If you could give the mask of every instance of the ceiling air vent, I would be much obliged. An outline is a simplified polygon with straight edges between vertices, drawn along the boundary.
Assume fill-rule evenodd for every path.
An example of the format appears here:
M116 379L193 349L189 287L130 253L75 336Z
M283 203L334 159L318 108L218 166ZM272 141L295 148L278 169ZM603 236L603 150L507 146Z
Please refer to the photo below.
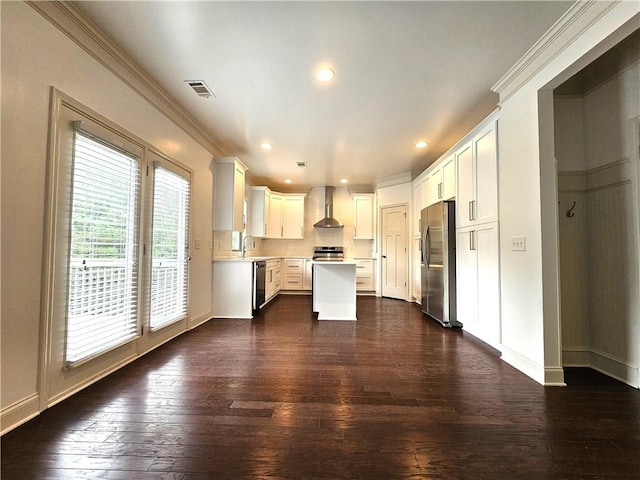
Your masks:
M185 80L186 83L201 97L206 98L210 98L211 96L216 97L213 93L205 83L204 81L198 80Z
M307 163L306 162L298 161L300 162L296 162L298 167L306 167L307 165Z

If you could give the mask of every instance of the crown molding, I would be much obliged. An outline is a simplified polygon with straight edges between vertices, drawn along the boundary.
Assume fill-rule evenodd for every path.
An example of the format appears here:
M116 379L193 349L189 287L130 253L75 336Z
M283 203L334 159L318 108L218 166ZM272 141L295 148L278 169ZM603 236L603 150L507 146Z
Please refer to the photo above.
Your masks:
M394 186L404 184L411 183L412 175L410 171L397 174L376 179L375 186L376 190L382 188Z
M153 106L214 156L220 156L225 155L225 150L177 101L125 53L95 26L92 22L70 3L65 1L36 1L29 0L25 2L123 82Z
M577 0L563 15L516 63L491 89L500 95L500 105L505 101L537 74L602 17L615 7L621 0L606 2L595 0Z

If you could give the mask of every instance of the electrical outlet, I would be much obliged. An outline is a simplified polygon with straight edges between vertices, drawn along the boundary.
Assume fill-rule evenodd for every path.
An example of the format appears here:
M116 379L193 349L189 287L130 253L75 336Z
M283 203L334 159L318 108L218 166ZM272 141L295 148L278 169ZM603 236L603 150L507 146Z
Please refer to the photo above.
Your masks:
M514 251L526 251L526 237L524 236L514 236L511 240L511 250Z
M198 250L201 248L201 243L200 239L196 239L195 242L195 249Z
M214 242L210 241L208 243L208 250L211 251L213 247L213 243Z

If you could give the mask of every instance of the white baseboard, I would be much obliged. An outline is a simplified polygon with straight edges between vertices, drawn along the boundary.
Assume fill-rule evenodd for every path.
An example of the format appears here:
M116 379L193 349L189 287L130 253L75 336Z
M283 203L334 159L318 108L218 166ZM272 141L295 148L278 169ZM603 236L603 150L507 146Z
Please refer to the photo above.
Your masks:
M476 331L472 328L464 327L463 325L463 332L471 335L495 349L501 352L502 350L502 345L499 343L492 342L485 338L484 339L481 330Z
M564 371L561 365L556 367L545 367L544 374L545 375L544 384L546 386L566 386L564 379Z
M504 361L539 383L545 385L545 370L544 366L538 364L516 352L503 344L501 347L501 357Z
M563 366L572 367L591 367L590 354L589 349L575 348L572 349L563 349L562 354L562 360Z
M205 323L213 317L213 313L211 309L206 311L192 317L189 323L188 328L190 330L195 328Z
M636 388L640 388L640 374L638 366L631 365L627 362L621 359L616 358L603 352L593 351L592 349L591 354L591 368L621 381Z
M39 415L39 395L35 393L5 408L3 408L0 414L0 435L3 435Z
M640 370L638 366L632 365L624 360L603 352L595 350L590 350L586 347L581 348L572 348L563 350L563 365L569 367L584 367L591 368L604 374L636 388L640 388Z

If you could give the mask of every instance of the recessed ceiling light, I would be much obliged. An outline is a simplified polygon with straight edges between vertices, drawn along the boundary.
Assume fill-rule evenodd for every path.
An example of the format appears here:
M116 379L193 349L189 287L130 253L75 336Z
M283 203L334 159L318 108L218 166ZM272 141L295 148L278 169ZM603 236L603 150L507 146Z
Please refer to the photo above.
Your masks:
M322 67L318 69L317 68L315 75L316 79L321 82L328 82L334 79L335 75L335 71L330 68L326 67Z
M285 179L285 181L284 179L285 183L290 184L292 183L292 180L290 179Z
M340 180L340 183L344 184L348 183L348 180L345 178L344 178Z
M420 141L418 141L415 145L416 148L423 148L427 147L428 143L426 141L422 140Z
M261 144L261 148L265 150L269 150L273 148L273 145L269 143L265 142Z

